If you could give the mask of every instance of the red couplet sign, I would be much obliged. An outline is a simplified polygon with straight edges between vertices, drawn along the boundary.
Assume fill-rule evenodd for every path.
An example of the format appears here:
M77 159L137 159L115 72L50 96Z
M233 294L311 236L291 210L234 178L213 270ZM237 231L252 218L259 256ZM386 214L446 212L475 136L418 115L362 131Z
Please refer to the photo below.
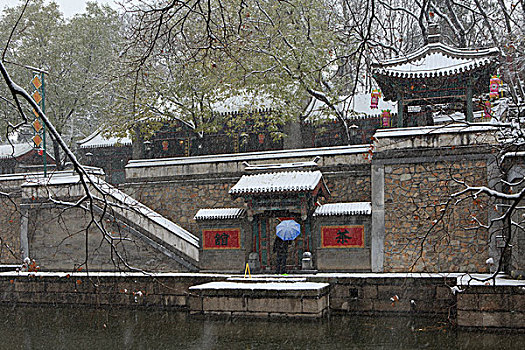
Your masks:
M228 229L212 229L208 230L206 229L202 231L203 243L203 249L240 249L240 228L230 228Z
M364 248L364 225L343 225L341 226L321 226L321 248Z

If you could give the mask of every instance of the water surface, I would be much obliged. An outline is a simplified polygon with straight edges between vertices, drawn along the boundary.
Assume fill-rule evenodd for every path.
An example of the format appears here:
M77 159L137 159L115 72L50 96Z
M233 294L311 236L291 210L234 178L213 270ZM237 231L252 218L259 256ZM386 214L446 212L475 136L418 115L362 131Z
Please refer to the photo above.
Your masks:
M401 316L377 317L334 315L321 320L254 319L234 319L194 317L182 312L151 310L110 309L20 306L12 307L3 304L0 308L0 348L5 349L178 349L186 350L195 349L424 349L521 349L525 341L525 334L507 332L459 331L450 327L441 319L418 318Z

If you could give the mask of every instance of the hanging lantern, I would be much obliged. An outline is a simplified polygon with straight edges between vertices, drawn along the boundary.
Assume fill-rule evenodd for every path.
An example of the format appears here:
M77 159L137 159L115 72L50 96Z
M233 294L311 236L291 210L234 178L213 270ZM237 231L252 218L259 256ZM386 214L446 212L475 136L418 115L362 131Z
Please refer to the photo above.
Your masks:
M265 135L261 133L261 134L258 135L258 138L259 144L263 144L265 139Z
M379 98L381 97L381 93L380 90L376 89L374 89L371 94L371 103L370 108L372 109L376 109L378 108Z
M390 125L391 117L391 113L390 109L386 109L388 110L382 110L381 119L382 117L382 126L385 127L389 127Z
M502 83L502 82L499 75L493 75L490 80L490 90L489 97L492 99L498 98L499 96L499 92L500 86Z
M491 119L492 115L492 111L491 109L492 105L490 101L486 101L484 104L484 119L489 120Z
M165 140L166 141L162 141L162 150L164 151L168 151L169 142Z

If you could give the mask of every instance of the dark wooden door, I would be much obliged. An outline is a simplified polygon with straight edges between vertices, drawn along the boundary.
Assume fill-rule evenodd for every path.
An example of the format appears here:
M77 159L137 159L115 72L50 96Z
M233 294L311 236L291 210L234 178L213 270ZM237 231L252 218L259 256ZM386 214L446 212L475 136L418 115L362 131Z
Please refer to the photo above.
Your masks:
M254 238L254 250L258 252L262 269L266 271L275 271L276 267L276 255L273 251L273 246L276 236L276 226L284 219L292 219L298 222L301 226L301 235L294 240L290 242L287 260L287 270L291 271L301 269L302 253L310 247L309 238L309 227L308 222L303 222L299 217L289 217L283 218L264 216L259 216L254 219L254 225L253 229L256 234Z

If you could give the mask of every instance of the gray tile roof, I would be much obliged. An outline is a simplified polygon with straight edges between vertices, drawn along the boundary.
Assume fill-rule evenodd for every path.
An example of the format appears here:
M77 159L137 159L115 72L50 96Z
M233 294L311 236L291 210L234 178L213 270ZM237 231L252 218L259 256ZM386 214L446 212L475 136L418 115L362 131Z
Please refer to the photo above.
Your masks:
M325 204L317 207L313 215L316 216L326 216L349 215L371 215L371 202L351 202L349 203L337 203Z
M200 209L193 218L196 220L211 220L232 219L237 219L243 217L245 213L245 209L241 208L217 208L215 209Z
M310 191L314 190L321 180L323 174L319 171L295 171L293 172L276 172L242 176L240 180L229 191L230 194L255 193L261 194L262 193L287 192L295 192Z

